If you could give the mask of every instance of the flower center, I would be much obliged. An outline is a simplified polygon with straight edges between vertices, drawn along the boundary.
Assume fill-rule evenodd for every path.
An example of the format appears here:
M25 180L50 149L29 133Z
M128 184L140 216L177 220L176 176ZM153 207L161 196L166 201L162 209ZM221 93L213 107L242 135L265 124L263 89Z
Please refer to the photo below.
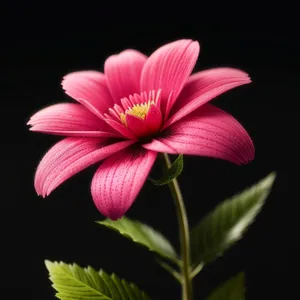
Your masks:
M125 113L121 113L120 115L120 119L122 123L126 126L127 126L126 117L127 114L140 118L144 120L148 112L151 105L155 105L155 102L152 100L149 101L141 104L136 104L132 106L132 107L125 110Z
M161 90L155 91L153 90L148 93L144 92L140 94L134 94L120 100L120 105L116 104L111 108L109 109L109 113L105 115L107 122L114 128L125 136L132 138L137 138L148 137L159 131L162 125L162 114L160 109L161 97Z

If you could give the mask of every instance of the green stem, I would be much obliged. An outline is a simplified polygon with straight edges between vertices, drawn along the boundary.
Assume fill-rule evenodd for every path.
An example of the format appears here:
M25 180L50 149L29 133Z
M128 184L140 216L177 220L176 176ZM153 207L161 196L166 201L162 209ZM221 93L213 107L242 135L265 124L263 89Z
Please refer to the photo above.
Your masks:
M190 249L189 232L189 228L187 216L185 207L183 199L177 179L175 178L168 184L175 202L176 209L179 228L180 237L181 255L182 263L181 268L182 278L181 282L182 288L182 300L192 300L193 296L192 285L192 279L190 275ZM169 168L171 167L171 162L168 155L164 153L163 155L166 167Z
M158 260L158 263L167 271L179 282L181 283L182 280L181 275L168 264L161 260Z
M194 268L190 274L190 277L193 278L202 270L203 266L203 264L200 264L198 265Z

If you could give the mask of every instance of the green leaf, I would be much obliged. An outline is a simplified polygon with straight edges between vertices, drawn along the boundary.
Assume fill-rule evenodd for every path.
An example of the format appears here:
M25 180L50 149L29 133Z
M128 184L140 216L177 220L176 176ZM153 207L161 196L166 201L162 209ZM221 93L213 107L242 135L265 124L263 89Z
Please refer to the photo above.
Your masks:
M165 185L169 183L175 178L176 178L180 175L183 170L183 165L184 167L183 160L183 156L181 153L176 159L171 166L166 172L162 178L158 180L150 179L153 184L159 186Z
M193 265L195 267L199 264L207 263L222 255L224 251L241 238L248 226L252 223L262 207L270 191L275 178L275 173L271 173L261 181L237 195L225 201L219 205L193 228L191 232L191 248Z
M146 225L137 221L131 220L126 217L124 217L116 221L113 221L109 219L105 219L104 221L97 221L97 223L103 225L116 231L135 242L140 244L146 247L151 251L153 251L170 260L177 263L178 260L176 252L171 244L161 233Z
M212 293L206 300L244 300L245 298L245 284L244 273L241 272L228 280L215 289Z
M115 274L109 275L102 270L98 272L93 269L92 267L82 268L75 264L70 265L62 262L51 262L46 259L45 263L50 275L50 280L54 283L52 285L57 292L56 297L62 300L90 300L88 299L101 300L150 300L149 296L148 296L137 288L134 284L118 278Z

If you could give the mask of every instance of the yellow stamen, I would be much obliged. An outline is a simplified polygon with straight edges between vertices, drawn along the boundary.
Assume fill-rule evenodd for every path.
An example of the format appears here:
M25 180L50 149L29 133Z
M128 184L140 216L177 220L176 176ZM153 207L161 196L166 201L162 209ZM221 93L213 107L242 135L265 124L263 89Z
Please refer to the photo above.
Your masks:
M121 113L120 115L120 119L123 124L126 125L127 125L126 119L126 115L129 114L135 116L144 120L148 112L151 105L156 103L153 102L155 101L149 101L142 104L136 104L132 107L126 110L125 113Z

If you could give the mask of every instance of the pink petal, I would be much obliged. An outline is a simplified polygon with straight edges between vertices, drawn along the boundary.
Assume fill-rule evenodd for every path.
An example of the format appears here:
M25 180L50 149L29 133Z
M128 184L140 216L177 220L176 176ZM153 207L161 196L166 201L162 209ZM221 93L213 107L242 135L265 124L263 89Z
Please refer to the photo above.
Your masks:
M146 135L147 131L146 124L146 122L142 119L133 115L127 114L126 117L127 126L130 131L137 137L141 137Z
M108 139L92 138L78 138L70 137L62 140L53 146L46 154L41 161L37 169L35 176L35 188L38 194L44 197L48 195L57 187L66 180L93 164L127 147L133 143L133 141L124 141L108 145Z
M136 139L136 136L125 126L119 122L112 119L109 115L105 115L106 119L106 122L113 128L121 134L126 138L131 139Z
M145 119L146 127L147 125L147 130L148 134L150 134L158 132L162 125L162 115L160 111L157 107L156 105L151 105Z
M140 77L142 69L147 59L145 55L135 50L128 49L116 55L110 56L105 62L104 68L107 79L109 89L114 99L115 103L121 104L121 98L126 97L134 93L140 93Z
M115 220L122 217L130 207L141 189L153 165L157 155L157 152L147 151L141 148L142 149L133 149L130 147L110 157L103 162L95 173L91 186L91 191L95 204L100 212L105 216L113 220Z
M166 136L153 141L143 147L149 150L174 154L183 154L205 156L223 159L238 164L242 164L247 163L254 158L254 147L251 139L246 131L239 122L226 112L209 104L206 104L185 118L170 126L165 132Z
M107 112L109 108L113 106L113 101L107 86L106 79L103 73L95 71L81 71L71 73L65 76L62 82L62 86L66 93L68 95L86 107L95 114L102 119L103 114Z
M171 116L164 126L165 128L187 115L212 99L229 90L242 85L252 82L247 73L237 69L229 68L215 68L196 73L191 76L188 80L172 109Z
M83 106L79 104L67 103L59 103L42 109L32 116L27 124L32 126L31 131L33 131L51 134L67 136L104 137L113 137L120 136L120 134L113 130L107 123L100 119Z
M165 45L156 50L148 59L143 69L141 77L141 91L157 90L162 89L162 110L166 115L168 113L194 67L199 54L200 47L198 42L190 40L179 40ZM167 104L168 97L171 92L173 92L173 94L168 105Z

